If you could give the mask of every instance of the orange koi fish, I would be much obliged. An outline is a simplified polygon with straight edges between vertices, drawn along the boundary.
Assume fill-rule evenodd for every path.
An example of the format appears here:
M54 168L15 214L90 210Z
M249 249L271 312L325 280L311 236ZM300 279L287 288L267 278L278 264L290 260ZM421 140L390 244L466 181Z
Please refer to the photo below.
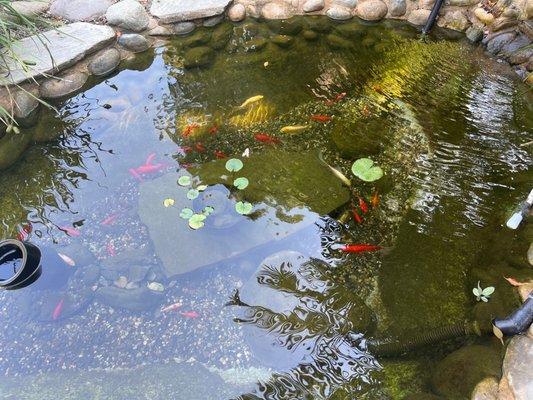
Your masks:
M520 282L515 279L516 278L508 277L504 277L504 279L508 281L511 285L517 287L522 286L527 284L527 282Z
M360 253L372 251L377 251L382 249L382 247L378 245L362 244L347 244L340 248L341 251L348 253Z
M217 133L219 128L217 124L214 125L210 128L208 132L213 135Z
M361 224L363 221L362 217L360 216L354 206L352 210L352 211L354 219L357 223Z
M273 137L264 133L258 133L254 135L254 137L255 139L260 142L270 144L277 144L281 143L280 139Z
M197 312L193 311L189 311L185 312L180 312L179 314L185 317L190 318L198 318L199 316L199 314Z
M311 115L310 119L316 122L326 123L330 121L331 121L332 117L327 115L321 114L314 114L316 115Z
M52 313L52 320L57 320L60 316L61 315L64 303L64 299L61 299L57 304L54 309Z
M205 147L202 143L199 142L195 144L195 149L199 152L205 152L206 148Z
M200 127L200 125L193 123L194 124L187 125L182 132L182 137L186 138L187 137L191 135L194 131L196 129Z
M373 208L377 207L379 204L379 198L378 191L375 191L374 194L373 194L370 202Z
M359 197L358 199L360 208L363 213L367 213L368 211L368 206L367 204L363 198Z
M214 153L215 157L218 159L222 159L227 158L227 156L224 152L219 150L215 150Z
M150 153L145 162L145 163L135 168L129 168L129 172L133 177L142 182L143 181L142 176L144 174L149 174L158 172L165 168L165 164L161 163L154 164L153 162L155 158L156 154L154 153Z
M27 223L29 224L24 224L19 231L16 236L17 240L22 241L26 240L29 236L29 235L32 231L32 227L31 223Z
M78 229L70 227L64 226L59 226L58 228L63 231L69 236L75 237L79 237L81 234L81 233Z
M162 313L166 313L172 311L174 311L182 307L182 304L179 302L175 302L177 303L174 303L165 307L161 310Z

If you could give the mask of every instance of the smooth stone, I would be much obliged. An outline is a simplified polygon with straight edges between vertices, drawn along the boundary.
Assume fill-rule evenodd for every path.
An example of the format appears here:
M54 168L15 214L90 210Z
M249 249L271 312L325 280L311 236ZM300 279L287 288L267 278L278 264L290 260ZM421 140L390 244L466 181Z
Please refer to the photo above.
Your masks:
M166 26L158 26L156 27L155 27L149 31L148 30L148 35L151 36L170 36L174 34L174 33L171 29Z
M188 21L210 17L217 15L223 14L226 8L231 2L233 0L154 0L150 8L150 13L159 19L162 23L166 23Z
M108 48L98 53L91 61L88 65L88 69L90 73L96 76L104 76L109 74L117 68L120 63L121 58L120 53L117 49L113 48Z
M507 33L503 33L489 39L486 45L486 49L489 53L494 55L499 53L505 45L509 43L514 39L516 34L513 32L509 32Z
M466 36L470 42L475 43L476 43L482 40L483 36L483 30L477 27L473 26L470 26L466 31Z
M215 55L213 50L209 47L197 47L189 49L185 52L184 57L184 68L192 68L206 66L212 63L214 60Z
M136 0L122 0L110 6L107 10L105 16L109 24L129 31L138 32L145 30L148 26L149 22L149 16L144 7Z
M20 156L26 149L29 145L32 139L32 135L23 133L18 134L10 133L5 133L0 139L0 170L6 169L17 161Z
M407 19L408 22L414 25L420 26L425 24L427 22L430 12L430 10L424 9L419 9L412 11L409 15Z
M204 20L202 24L205 27L213 27L221 23L224 19L224 15L219 15L217 16L211 17Z
M329 34L326 38L328 44L331 48L336 49L345 49L351 47L351 43L350 41L339 36L333 34Z
M228 23L224 23L216 28L213 32L211 39L211 47L216 50L224 48L230 39L233 33L233 26Z
M459 31L464 31L468 28L470 24L467 18L462 11L457 10L453 11L446 12L442 19L444 20L445 25L447 28Z
M531 360L533 360L533 339L527 336L517 335L511 339L507 349L503 363L503 376L507 381L514 400L529 400L533 398L533 368L531 368Z
M333 3L335 5L342 6L340 7L345 7L353 9L356 7L359 1L357 0L334 0Z
M181 23L177 23L173 24L173 33L179 35L186 35L192 32L196 27L195 23L193 22L179 22Z
M114 0L55 0L51 5L49 11L51 15L71 21L91 21L104 15L109 7L113 4Z
M24 91L18 91L14 96L13 108L13 112L18 124L23 128L27 128L34 125L37 121L40 103L36 97Z
M284 3L280 4L274 3L268 3L262 7L261 13L262 17L266 19L289 19L292 15L290 8Z
M24 71L16 61L6 56L10 74L4 78L0 78L0 84L8 82L17 84L29 79L36 78L44 74L54 74L74 64L89 54L102 48L115 39L115 32L111 27L96 25L84 22L78 22L68 25L17 41L13 43L13 48L18 58L36 63L28 71Z
M228 16L231 21L235 22L239 22L245 19L246 15L246 9L244 5L239 3L240 4L235 4L229 8L228 12Z
M403 16L406 12L407 5L406 0L390 0L389 5L389 11L391 16L396 17Z
M143 52L147 50L150 46L148 40L143 36L139 34L131 33L126 34L122 34L118 40L118 44L127 49L135 53Z
M508 43L503 46L499 54L504 57L508 58L509 57L520 49L531 45L531 41L524 35L518 35L515 39Z
M304 3L303 8L302 8L304 12L309 13L318 11L322 10L325 6L325 1L323 0L308 0Z
M52 78L43 82L40 87L40 96L46 99L53 99L63 97L71 94L82 88L88 78L88 75L82 72L71 72L57 78Z
M530 265L533 266L533 243L531 243L528 249L527 254L527 258ZM531 53L532 50L533 52L533 49L529 49Z
M148 289L149 289L156 292L163 292L164 290L164 285L158 282L149 282L147 285Z
M357 10L357 14L361 19L369 21L378 21L385 17L388 11L388 7L383 1L379 0L366 0L358 5Z
M482 8L480 7L479 7L474 10L474 16L481 22L486 25L490 25L494 20L495 19L494 15L488 12Z
M95 293L96 299L104 304L115 308L119 308L138 312L149 311L160 305L164 298L163 294L149 289L145 287L130 289L121 288L113 286L99 287Z
M286 35L276 35L272 37L271 38L271 42L275 44L282 48L287 48L291 45L292 45L294 39L290 36Z
M313 41L318 39L318 35L315 31L309 30L305 30L302 34L302 35L304 39L309 41Z
M329 8L326 12L326 15L330 18L334 20L347 20L352 18L352 14L350 10L346 8L342 7L331 7L333 8Z
M15 11L28 18L33 18L47 11L50 5L48 1L14 1L9 4Z

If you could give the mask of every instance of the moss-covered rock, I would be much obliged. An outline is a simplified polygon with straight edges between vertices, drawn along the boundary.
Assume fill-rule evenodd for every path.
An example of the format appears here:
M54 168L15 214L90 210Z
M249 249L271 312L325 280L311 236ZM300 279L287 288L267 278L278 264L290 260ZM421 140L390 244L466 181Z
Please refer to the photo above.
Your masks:
M307 20L308 27L312 30L319 33L326 33L330 32L332 28L332 24L330 20L326 17L320 16L312 16L314 17L309 17Z
M212 34L211 43L211 47L216 50L224 48L230 39L233 33L233 25L229 23L224 23L215 28Z
M30 144L32 138L32 134L21 133L17 134L10 132L12 133L6 133L0 140L0 170L4 169L8 167L14 163Z
M315 31L309 30L305 30L302 34L303 38L308 41L312 41L317 40L319 36Z
M208 47L196 47L186 51L184 55L184 68L192 68L206 66L210 64L214 61L215 55L214 51Z
M340 24L335 27L334 32L340 36L349 39L360 39L364 36L365 32L365 27L356 21Z
M331 34L327 35L326 40L329 46L333 49L346 49L350 47L351 47L351 42L348 40L334 34Z
M210 31L203 29L205 30L200 30L190 36L187 37L182 40L182 45L186 47L196 47L205 45L209 43L211 39L212 34Z
M384 126L382 118L366 118L363 116L357 120L344 119L340 120L335 120L331 135L331 138L343 156L347 158L352 158L366 156L370 156L379 153L383 145L381 141Z
M290 47L294 40L291 36L285 35L276 35L271 38L271 42L277 45L282 48L286 48Z
M426 379L429 378L427 369L419 361L385 361L383 364L383 370L381 373L384 390L390 399L403 399L410 394L419 390L424 384Z
M260 37L256 37L248 41L244 44L244 47L247 52L251 52L258 51L262 50L268 43L268 41L264 38Z
M285 20L268 20L267 23L269 27L273 32L285 35L289 35L293 36L297 34L302 31L304 23L303 18L298 16Z

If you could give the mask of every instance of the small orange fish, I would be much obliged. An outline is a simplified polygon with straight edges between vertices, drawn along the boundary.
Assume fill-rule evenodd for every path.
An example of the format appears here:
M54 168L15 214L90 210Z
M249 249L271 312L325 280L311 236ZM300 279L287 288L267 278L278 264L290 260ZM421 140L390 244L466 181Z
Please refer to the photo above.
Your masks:
M202 143L199 142L195 144L195 149L199 152L205 152L206 148L205 147Z
M168 312L173 311L174 311L182 307L182 304L179 302L175 302L177 303L174 303L165 307L160 311L164 313Z
M212 126L209 130L209 133L214 135L215 134L217 133L219 128L218 129L218 125L214 124L216 125Z
M185 312L180 312L180 316L181 315L188 318L198 318L199 316L199 314L197 312L193 311L189 311Z
M363 221L362 217L360 216L354 206L352 210L352 211L354 219L357 223L361 224Z
M341 92L343 93L339 93L335 98L335 102L338 102L345 98L347 94L346 92Z
M520 282L515 279L516 278L508 277L504 277L504 279L508 281L511 285L517 287L522 286L528 284L525 282Z
M52 320L57 320L60 316L61 315L64 303L64 299L61 299L57 304L54 309L52 313Z
M182 132L182 137L186 138L192 134L194 130L200 127L200 125L193 123L194 124L187 125Z
M219 150L215 150L214 153L215 157L218 159L222 159L227 158L227 156L224 152Z
M22 226L18 233L16 237L18 241L23 241L27 239L32 231L32 227L31 223L29 223L22 225Z
M367 213L368 212L368 208L367 204L363 198L359 197L358 199L360 208L363 213Z
M373 208L377 207L379 204L379 198L378 191L375 191L373 194L370 202Z
M273 137L264 133L258 133L254 135L254 138L258 141L269 144L277 144L281 143L280 139Z
M340 248L341 251L349 253L359 253L373 251L377 251L382 249L382 247L378 245L360 244L347 244Z
M314 114L316 115L311 115L311 120L318 122L325 123L331 121L332 117L327 115L321 114Z
M367 105L364 105L361 112L363 115L364 116L366 117L370 116L371 113L370 110Z
M117 214L113 214L105 218L101 223L101 225L106 225L104 226L111 225L116 221L116 220L118 216Z
M65 226L59 226L58 228L66 233L68 236L77 237L81 235L81 233L78 229Z
M381 86L376 84L371 86L372 90L373 90L378 93L383 94L384 92Z

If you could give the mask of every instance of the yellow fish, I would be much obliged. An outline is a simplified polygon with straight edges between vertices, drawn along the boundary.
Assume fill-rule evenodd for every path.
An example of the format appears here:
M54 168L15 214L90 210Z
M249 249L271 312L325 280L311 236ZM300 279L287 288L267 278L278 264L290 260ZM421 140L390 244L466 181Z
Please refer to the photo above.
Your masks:
M263 99L265 97L262 95L257 95L252 97L251 97L244 101L239 107L240 109L245 108L250 105L259 101Z
M308 126L306 125L295 125L293 126L286 126L281 128L280 131L282 133L286 133L290 134L299 132L308 128Z
M326 162L325 161L323 157L322 151L320 151L318 155L319 160L326 166L328 167L333 174L343 182L346 186L351 187L351 182L342 172L335 168L331 166Z

